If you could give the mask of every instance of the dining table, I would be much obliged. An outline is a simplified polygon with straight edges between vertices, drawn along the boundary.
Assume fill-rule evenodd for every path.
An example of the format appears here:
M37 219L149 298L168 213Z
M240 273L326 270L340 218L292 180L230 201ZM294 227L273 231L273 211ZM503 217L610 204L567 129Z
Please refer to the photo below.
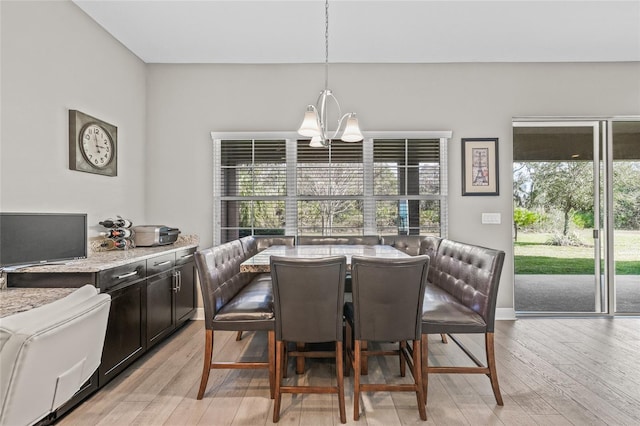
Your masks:
M410 257L410 255L389 245L350 245L328 244L320 244L316 245L299 245L295 246L273 245L258 253L241 263L239 272L270 273L270 257L275 255L293 258L318 258L330 256L338 256L345 255L347 264L347 271L351 270L351 259L353 255L360 256L386 258L403 258ZM305 359L301 354L306 349L303 343L298 342L296 345L296 351L290 353L291 356L296 358L296 373L301 375L304 371ZM363 371L367 370L366 361L363 367Z
M349 271L351 267L351 257L355 255L360 256L386 258L402 258L411 257L408 254L389 245L350 245L328 244L322 244L318 245L303 245L291 246L277 245L271 246L242 262L240 266L240 272L254 272L265 273L270 272L270 256L281 256L293 258L318 258L330 256L345 256L347 263L347 270Z

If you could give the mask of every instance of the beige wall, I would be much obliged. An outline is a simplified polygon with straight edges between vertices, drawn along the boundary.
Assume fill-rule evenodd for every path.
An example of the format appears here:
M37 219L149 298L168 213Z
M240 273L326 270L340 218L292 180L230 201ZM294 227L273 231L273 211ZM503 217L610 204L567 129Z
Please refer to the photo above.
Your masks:
M91 237L102 228L96 223L103 218L120 214L139 223L145 221L145 182L144 178L146 134L146 65L107 33L71 2L1 1L1 126L0 165L0 211L61 212L87 212ZM118 177L109 177L69 170L68 165L68 109L76 109L118 126Z
M0 1L1 34L0 211L87 211L91 225L106 216L121 214L137 223L155 223L178 227L186 234L199 234L202 248L212 243L212 153L210 131L289 131L297 129L305 106L314 102L324 82L323 65L145 65L70 2L16 2ZM581 64L335 64L330 67L330 84L345 110L357 111L363 130L453 130L449 148L450 238L502 249L508 252L497 306L506 311L513 309L513 290L511 234L511 117L529 115L640 115L640 63ZM78 109L119 126L119 176L112 178L68 170L68 109ZM500 197L461 197L460 139L464 137L499 137L500 153ZM502 225L480 225L481 212L501 212Z
M512 145L511 120L513 116L534 115L628 115L640 113L640 64L619 63L601 64L550 64L372 64L330 65L330 85L341 102L344 111L357 111L362 129L382 131L403 130L453 130L453 137L449 144L449 238L501 249L507 252L498 304L503 316L513 309L512 218ZM150 220L167 222L189 233L200 234L202 247L210 246L212 241L212 144L209 133L213 131L265 131L296 130L306 105L314 102L324 82L323 65L150 65L148 75L147 129L149 149L147 174L148 190L147 207ZM500 197L461 197L461 141L462 137L499 137ZM502 213L502 225L481 225L482 212Z

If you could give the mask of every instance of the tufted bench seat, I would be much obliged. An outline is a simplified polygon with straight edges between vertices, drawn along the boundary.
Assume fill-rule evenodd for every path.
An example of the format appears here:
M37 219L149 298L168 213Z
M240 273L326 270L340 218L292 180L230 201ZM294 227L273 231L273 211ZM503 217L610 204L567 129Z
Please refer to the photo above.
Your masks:
M253 368L265 368L269 370L270 390L273 398L274 382L275 326L273 304L273 291L270 273L256 273L240 272L240 264L272 243L289 245L293 243L293 237L275 237L270 239L263 237L246 237L241 239L228 242L218 246L196 252L195 257L202 293L205 316L205 355L198 400L203 398L211 369L228 368L236 369ZM243 331L268 331L268 362L212 362L214 335L214 330L237 331L239 340Z
M489 377L497 404L504 405L500 392L496 369L494 350L494 329L497 292L505 255L504 251L497 250L434 237L424 237L421 246L422 254L428 254L431 258L428 282L423 303L422 328L422 361L425 402L427 397L428 374L444 373L449 374L484 374ZM478 367L438 366L429 366L427 334L449 335L452 339ZM479 333L485 335L486 366L453 335L467 333Z

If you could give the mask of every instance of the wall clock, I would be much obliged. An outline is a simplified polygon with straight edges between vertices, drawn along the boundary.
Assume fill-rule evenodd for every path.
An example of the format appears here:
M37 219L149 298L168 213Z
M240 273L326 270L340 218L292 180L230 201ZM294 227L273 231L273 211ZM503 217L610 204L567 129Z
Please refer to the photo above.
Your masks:
M76 110L69 110L69 169L109 176L117 176L117 127Z

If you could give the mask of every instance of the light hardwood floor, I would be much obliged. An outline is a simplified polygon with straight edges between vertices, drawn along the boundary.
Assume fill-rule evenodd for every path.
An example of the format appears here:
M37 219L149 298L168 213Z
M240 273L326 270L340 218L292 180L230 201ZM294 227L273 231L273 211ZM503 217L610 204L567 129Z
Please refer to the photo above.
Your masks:
M496 325L496 353L499 379L504 400L504 407L496 406L488 378L480 375L430 375L427 410L428 422L419 421L414 393L382 393L364 394L361 406L363 410L359 422L353 422L352 379L345 379L348 424L385 425L431 424L436 425L640 425L640 318L592 319L564 319L521 319L517 321L498 321ZM61 420L61 425L271 425L273 402L269 398L267 370L212 370L204 400L196 400L202 365L204 330L202 321L192 321ZM284 395L280 425L340 425L335 395ZM243 341L235 342L235 332L217 332L213 358L227 360L242 357L246 359L265 357L266 333L245 333ZM331 360L310 360L305 375L296 376L290 359L289 379L317 384L333 381L334 369ZM430 338L430 363L467 362L464 356L454 343L441 344L437 335ZM370 376L376 380L403 381L410 378L398 378L398 359L370 360ZM462 340L478 355L482 354L482 336L465 336Z

